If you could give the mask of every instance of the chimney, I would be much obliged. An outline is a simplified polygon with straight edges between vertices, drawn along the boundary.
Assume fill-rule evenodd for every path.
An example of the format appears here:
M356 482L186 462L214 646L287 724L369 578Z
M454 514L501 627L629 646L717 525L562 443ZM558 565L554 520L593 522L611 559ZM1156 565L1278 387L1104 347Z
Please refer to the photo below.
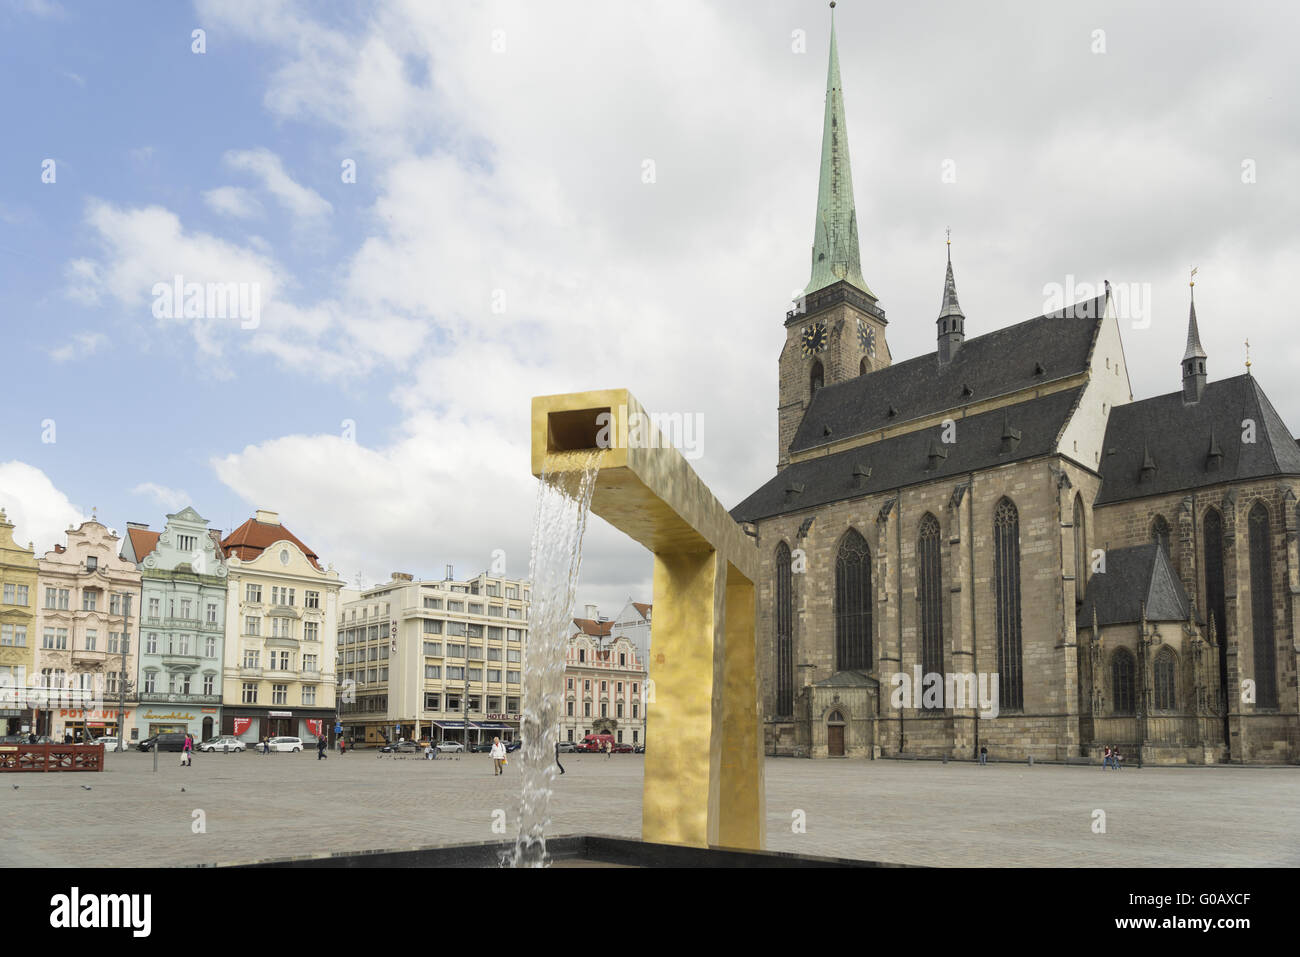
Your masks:
M147 523L131 522L127 522L127 529L136 529L147 530L149 526Z
M391 572L391 580L396 581L404 581L408 582L413 581L413 574L401 572Z
M257 509L255 513L255 520L261 523L275 525L280 525L279 517L277 512L261 509Z
M594 621L598 619L598 604L585 604L585 617Z
M445 577L447 581L454 580L454 568L453 564L448 563L445 567Z

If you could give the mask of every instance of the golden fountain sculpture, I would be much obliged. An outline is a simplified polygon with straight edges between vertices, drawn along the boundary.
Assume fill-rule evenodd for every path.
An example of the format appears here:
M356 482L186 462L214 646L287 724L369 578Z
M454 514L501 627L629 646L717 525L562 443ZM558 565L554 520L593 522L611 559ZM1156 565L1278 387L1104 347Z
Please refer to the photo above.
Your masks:
M531 469L540 478L549 454L596 450L597 472L590 510L653 552L653 643L648 664L651 695L646 707L647 735L642 808L642 839L646 842L762 850L765 837L764 765L756 670L756 597L754 583L759 565L757 545L730 516L676 448L659 447L659 435L639 403L625 390L602 390L533 398L532 407Z

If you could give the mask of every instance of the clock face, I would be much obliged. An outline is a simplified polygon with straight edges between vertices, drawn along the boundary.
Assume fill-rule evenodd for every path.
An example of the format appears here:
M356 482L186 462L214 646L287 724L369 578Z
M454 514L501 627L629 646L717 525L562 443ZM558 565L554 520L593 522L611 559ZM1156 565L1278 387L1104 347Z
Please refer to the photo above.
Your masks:
M875 338L874 331L871 327L859 320L858 321L858 336L861 346L867 351L870 356L875 357Z
M809 357L824 350L827 342L827 334L825 322L819 322L803 328L801 336L802 350L804 357Z

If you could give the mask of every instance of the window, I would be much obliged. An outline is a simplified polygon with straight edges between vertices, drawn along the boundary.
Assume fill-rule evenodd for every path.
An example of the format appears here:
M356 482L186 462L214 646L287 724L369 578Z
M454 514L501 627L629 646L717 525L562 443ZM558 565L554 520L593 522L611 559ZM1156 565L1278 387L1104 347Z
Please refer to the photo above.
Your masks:
M260 636L261 632L260 628L261 618L257 616L250 615L245 617L245 633L250 636Z
M1088 556L1086 542L1085 516L1083 503L1081 494L1076 494L1073 516L1073 546L1075 566L1075 589L1076 605L1083 602L1085 595L1088 572Z
M917 552L918 597L920 604L922 665L924 674L943 674L943 603L941 575L941 547L939 522L932 513L927 513L920 523ZM942 709L942 702L935 704L932 699L929 707Z
M583 683L584 687L583 686L584 693L590 693L591 689L591 683L589 679L584 679Z
M1111 661L1113 713L1125 715L1133 714L1135 710L1134 685L1134 660L1132 655L1127 649L1121 648L1114 652Z
M272 704L288 704L288 688L287 684L272 684Z
M567 702L567 716L574 717L574 702L571 700Z
M600 692L604 695L607 691L607 682L603 680L600 683Z
M203 677L203 694L209 696L213 695L215 692L215 676L211 674L205 674Z
M209 603L206 607L206 622L211 625L217 624L217 605L213 603Z
M1212 508L1206 512L1203 521L1203 537L1205 561L1207 612L1209 616L1207 637L1214 637L1219 649L1219 685L1222 696L1228 687L1227 676L1227 642L1224 638L1226 617L1225 606L1222 517L1218 511ZM1220 705L1225 704L1221 697Z
M639 703L633 701L632 706L632 718L635 719L639 718Z
M487 699L487 703L486 708L489 713L496 713L500 711L501 705L501 700L499 697L489 696Z
M1256 502L1249 514L1250 575L1254 676L1256 684L1256 704L1258 708L1276 709L1278 705L1274 625L1275 621L1275 602L1273 593L1272 548L1270 521L1268 510L1262 502Z
M82 610L87 611L96 611L97 607L98 591L86 589L83 593L83 606Z
M522 613L521 609L512 607L507 609L507 613L506 617L509 619L513 619L518 620L522 618Z
M121 636L121 646L120 650L122 654L130 654L130 640L128 634L123 633Z
M500 605L490 605L488 611L488 615L495 617L502 617L503 613L503 607Z
M591 717L591 702L587 701L589 702L584 702L584 717Z
M191 620L191 614L192 602L189 600L181 600L181 618L187 620Z
M215 658L217 653L216 648L216 639L212 636L205 636L204 657L211 658Z
M440 710L440 695L435 693L433 694L426 694L424 698L424 706L426 711L436 711Z
M499 648L487 648L487 661L496 661L498 662L502 660L502 650Z
M447 611L464 612L464 601L456 601L448 600L447 605Z
M512 670L507 672L507 684L519 684L520 680L520 672Z
M624 717L624 705L622 701L618 701L616 705L616 717L620 719Z
M245 601L249 603L261 603L261 586L257 584L246 584Z
M273 617L270 619L271 627L271 637L292 638L292 631L293 619L278 617Z
M485 592L488 597L500 597L500 586L495 583L490 583L486 585Z
M482 668L469 668L469 680L473 682L482 682Z
M180 551L187 552L192 552L196 551L198 541L197 536L191 535L177 535L177 546Z
M157 671L145 671L143 691L147 693L156 693L156 687Z
M482 646L476 645L471 645L469 648L469 659L474 660L484 660L484 650Z
M85 561L87 571L96 571L98 566L97 561L97 557L93 556L88 556Z
M97 629L87 629L85 641L85 650L90 651L95 651L97 642Z
M472 712L481 712L481 696L477 695L470 695L468 702L468 710Z
M115 671L107 672L105 690L107 694L112 695L118 694L118 681L119 673Z
M1156 656L1154 664L1155 706L1156 710L1169 711L1176 710L1175 658L1171 649L1166 646Z
M424 634L433 634L437 635L442 634L442 621L434 619L424 619L422 629Z
M443 653L443 648L441 642L429 642L427 641L423 643L423 652L426 656L441 657Z
M10 583L3 584L3 602L7 604L16 604L16 592L15 585Z
M605 701L600 704L601 717L608 717L608 705Z
M585 649L581 648L579 650L579 657L578 659L580 663L585 663L586 660L585 655Z
M521 641L523 633L521 629L508 628L507 631L507 637L509 641Z
M303 641L320 641L320 623L312 621L303 621Z
M451 712L458 712L461 708L461 697L458 695L447 695L446 700L446 711Z
M450 681L463 681L465 670L463 666L446 666L446 678Z
M774 618L776 635L775 662L776 680L776 716L781 717L793 717L794 670L792 625L793 621L793 591L791 550L783 541L777 548L774 560L776 605Z
M815 361L810 372L809 382L810 384L810 394L813 395L822 388L824 381L824 371L821 361Z
M320 609L320 592L307 590L304 596L304 607L308 609Z
M836 670L869 670L872 666L871 628L872 622L872 599L870 553L866 540L854 529L850 529L841 540L836 562L835 616L836 620Z
M242 689L241 702L245 704L256 704L258 699L258 687L256 683L248 682L243 682Z
M14 646L14 626L11 624L0 625L0 646Z
M512 663L521 663L521 651L516 649L509 649L507 652L507 662Z
M508 698L507 703L506 712L513 714L518 713L519 709L519 698Z
M302 671L314 672L319 670L317 663L318 659L316 654L304 654L302 658Z
M260 651L255 649L246 649L244 652L243 667L248 668L258 668L260 661Z
M494 683L501 683L501 669L487 669L487 681Z
M626 667L626 653L619 653L619 667Z
M425 664L425 675L426 680L440 680L441 676L441 666L437 665Z
M449 636L458 637L466 637L466 625L462 622L450 621L446 623L446 629L445 633Z
M473 638L482 638L484 635L484 626L479 624L470 623L466 625L466 636Z
M480 603L470 603L468 610L469 614L474 615L482 615L484 606Z
M279 670L285 671L292 670L291 668L290 651L281 651L279 654ZM271 654L274 658L274 653Z
M996 606L995 615L998 658L1000 707L1010 709L1023 708L1019 526L1017 509L1009 499L1003 498L996 507L994 513L994 569Z
M505 593L505 597L509 599L518 599L518 587L512 585L510 586L506 586Z
M463 644L447 644L447 657L464 658L466 646Z

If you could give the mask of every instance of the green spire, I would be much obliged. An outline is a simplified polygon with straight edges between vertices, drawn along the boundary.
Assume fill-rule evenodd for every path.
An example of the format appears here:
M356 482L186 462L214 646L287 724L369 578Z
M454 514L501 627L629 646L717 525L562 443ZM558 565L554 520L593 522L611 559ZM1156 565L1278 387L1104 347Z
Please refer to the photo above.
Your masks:
M858 238L840 72L834 26L832 2L832 21L817 211L812 258L812 275L804 294L810 294L840 280L846 280L874 298L861 273Z

